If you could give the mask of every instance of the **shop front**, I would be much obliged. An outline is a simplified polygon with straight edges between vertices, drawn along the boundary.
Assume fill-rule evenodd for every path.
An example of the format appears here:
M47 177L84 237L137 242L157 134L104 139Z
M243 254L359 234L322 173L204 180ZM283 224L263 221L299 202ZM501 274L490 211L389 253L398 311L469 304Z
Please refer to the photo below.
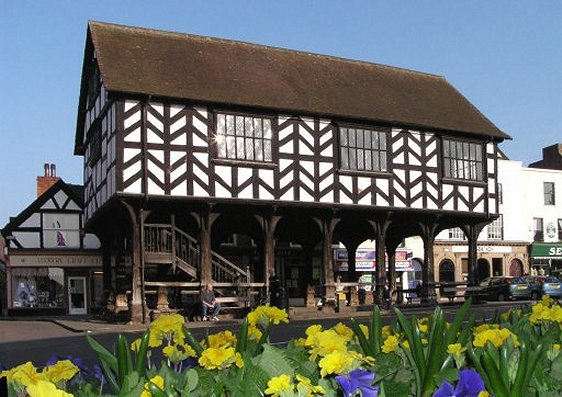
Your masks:
M102 262L100 255L11 255L7 272L8 312L12 314L87 314L97 311L101 307L103 297Z
M531 262L532 272L538 274L552 274L558 277L562 276L562 243L534 243L531 247Z

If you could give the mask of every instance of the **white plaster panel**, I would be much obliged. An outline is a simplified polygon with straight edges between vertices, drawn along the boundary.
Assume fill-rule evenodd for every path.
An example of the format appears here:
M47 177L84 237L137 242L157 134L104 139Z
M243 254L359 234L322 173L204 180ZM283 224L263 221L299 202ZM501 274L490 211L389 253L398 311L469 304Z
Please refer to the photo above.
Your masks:
M125 113L131 109L137 105L138 105L139 101L130 100L126 100L124 106Z
M231 185L232 175L232 168L227 166L216 166L215 169L215 173L216 175L230 186Z
M138 111L132 114L124 120L124 125L125 129L129 128L129 127L138 122L141 120L141 113Z
M320 119L319 122L319 128L322 130L329 126L331 122L331 120L325 119Z
M158 195L162 195L164 194L164 190L157 184L151 179L149 178L147 183L148 193L151 194Z
M260 170L259 171L259 177L265 184L271 188L273 188L275 183L274 176L274 171L272 170L266 170L262 169Z
M363 205L371 205L372 194L370 193L359 199L359 200L358 204Z
M294 196L294 193L292 189L290 189L284 193L280 198L280 200L285 201L292 201Z
M32 213L26 220L21 223L21 227L40 227L40 214L38 213Z
M175 116L184 109L184 106L180 105L179 105L174 104L170 105L170 117L174 117ZM185 123L185 118L182 118L184 121Z
M198 159L204 166L208 167L209 163L209 157L208 153L206 153L196 152L198 153L194 153L194 157Z
M124 137L124 141L127 142L141 143L141 131L140 127L138 128L136 128Z
M495 173L495 163L494 159L491 158L487 160L487 163L488 173Z
M397 155L393 156L392 159L393 164L397 164L401 165L405 164L405 157L403 152Z
M376 193L376 205L379 206L389 206L389 203L387 199L379 193Z
M300 201L307 202L313 202L314 200L314 199L312 195L310 195L308 191L301 187L299 190L300 200Z
M174 164L184 157L185 156L185 152L181 151L170 151L170 164Z
M335 178L333 174L332 174L325 176L325 179L321 180L319 184L319 188L321 192L322 191L330 187L331 186L333 186Z
M154 114L150 112L147 112L147 119L148 123L152 124L152 126L157 130L155 131L161 132L164 130L164 126L161 120L154 116ZM162 107L154 107L152 108L157 110L157 109Z
M205 188L195 181L194 180L193 187L193 195L199 197L207 197L209 196ZM222 196L225 197L231 197L229 196ZM221 196L217 195L215 196L219 197Z
M274 197L265 187L261 186L259 188L259 198L263 200L273 200L274 198Z
M253 187L254 186L250 185L238 192L238 198L245 199L252 199L253 197Z
M148 143L157 144L162 144L163 142L163 140L151 127L147 128L147 141Z
M299 142L299 154L302 155L309 156L314 154L314 153L304 142L300 141Z
M153 111L154 110L160 115L162 116L164 113L164 107L162 103L161 103L154 102L149 105L152 107Z
M229 190L228 191L225 187L218 183L216 183L215 186L215 195L216 197L227 198L231 198L232 196Z
M319 201L323 203L334 203L335 199L334 198L334 193L332 189L325 194L321 196Z
M80 206L74 201L72 200L71 199L66 207L67 210L81 210Z
M50 199L44 203L41 207L41 209L56 209L56 206L52 199Z
M186 145L187 143L187 134L185 133L183 133L179 135L174 139L171 142L172 145Z
M288 173L287 175L283 176L280 180L280 187L283 188L286 186L291 184L293 180L293 173Z
M206 171L207 170L203 170L198 166L194 164L193 167L193 172L194 176L200 179L201 181L208 182L208 175Z
M203 139L199 136L195 134L193 134L192 137L193 141L193 145L196 147L207 147L208 145L207 141Z
M147 162L148 169L154 176L159 182L164 183L165 181L165 174L163 169L161 168L151 160L149 159Z
M159 150L149 149L148 152L157 160L162 163L164 163L165 158L165 154L164 150Z
M185 116L181 117L170 125L170 132L173 133L177 132L178 130L186 125L187 121Z
M310 129L314 129L314 118L308 117L300 117L300 118Z
M280 172L281 172L288 168L292 166L293 162L293 160L287 159L279 159L279 166Z
M242 167L238 169L238 183L241 184L245 182L252 177L252 169L248 168L244 168Z
M68 196L63 190L59 190L53 197L55 201L59 206L59 207L63 207L62 206L68 198Z
M206 107L195 106L194 109L196 111L206 119L208 118L208 114L207 109Z
M140 149L132 148L125 148L123 152L123 162L125 163L127 162L139 154L140 154Z
M123 180L126 181L129 179L141 170L141 165L140 161L137 161L127 168L124 169L123 174Z
M202 121L198 118L193 117L193 126L200 132L205 136L207 136L208 133L207 124Z
M171 181L174 181L183 175L187 172L187 165L184 163L182 164L171 172L170 177Z
M179 184L179 185L172 189L171 190L170 194L173 196L185 196L187 193L187 181L184 181Z
M22 246L24 248L40 248L40 233L36 232L28 232L14 231L12 234L16 239Z

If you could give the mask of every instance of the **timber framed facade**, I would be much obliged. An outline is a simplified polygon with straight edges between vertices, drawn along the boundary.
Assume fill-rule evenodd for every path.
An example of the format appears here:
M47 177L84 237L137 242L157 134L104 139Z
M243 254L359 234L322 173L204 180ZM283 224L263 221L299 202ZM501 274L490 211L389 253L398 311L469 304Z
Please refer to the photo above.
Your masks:
M424 238L424 284L427 298L432 295L434 281L432 245L436 235L446 228L461 227L469 238L469 262L476 262L476 239L481 228L498 216L497 162L500 142L510 137L498 129L440 76L436 76L373 64L224 40L90 22L86 43L74 154L84 156L85 216L88 226L101 237L104 254L104 279L110 289L130 292L130 315L135 322L146 319L145 293L152 288L176 288L185 294L212 280L226 296L231 286L266 287L273 274L296 281L294 287L304 297L308 286L320 287L327 302L334 296L333 243L342 242L351 253L366 239L376 240L378 264L384 262L385 252L391 259L402 239L416 234ZM223 245L234 234L250 236L253 249L241 264L220 255ZM394 280L392 267L377 266L374 298L378 298L387 279ZM286 247L300 247L299 259L288 259ZM348 281L356 281L355 263L349 263Z

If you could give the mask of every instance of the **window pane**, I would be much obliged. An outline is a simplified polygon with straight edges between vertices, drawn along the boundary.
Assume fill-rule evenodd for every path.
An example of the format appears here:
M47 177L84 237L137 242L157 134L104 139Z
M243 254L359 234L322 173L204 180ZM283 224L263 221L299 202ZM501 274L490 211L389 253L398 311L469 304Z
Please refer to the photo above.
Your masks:
M236 157L236 153L235 138L232 136L228 136L226 141L227 145L227 157L231 159L235 159Z
M380 132L375 134L378 135L380 139L380 142L378 148L382 150L386 150L387 145L386 140L386 133L385 133Z
M229 135L234 135L234 116L231 115L227 115L226 118L226 133Z
M364 147L363 138L363 130L359 130L359 128L356 133L357 139L357 146L358 148L362 148Z
M246 117L245 120L245 135L248 137L254 137L254 128L253 119L249 117Z
M349 156L350 156L349 160L350 164L350 168L355 169L357 169L357 161L356 150L354 149L350 149L349 152Z
M250 160L254 160L254 140L252 139L248 139L247 137L246 142L246 159Z
M379 170L382 171L386 171L387 169L387 155L385 151L381 151L383 152L380 152L380 163Z
M272 134L271 121L268 119L264 119L263 122L263 134L265 138L270 139L272 138Z
M221 114L220 113L217 117L217 135L223 135L225 134L226 124L226 120L225 115Z
M352 147L356 147L356 134L355 129L349 129L349 146Z
M260 139L258 139L254 142L256 142L255 151L255 160L259 161L263 161L264 160L263 145L263 141Z
M236 140L236 150L237 158L240 159L246 159L245 154L245 141L243 137L237 137Z
M373 170L377 168L373 168L372 159L372 153L370 150L366 150L365 153L365 169L368 170ZM376 151L375 153L377 153Z
M257 118L254 119L254 133L256 138L261 138L262 136L262 120Z
M348 132L346 128L342 128L340 131L340 144L343 146L348 146Z
M357 159L358 163L357 167L358 169L363 170L365 169L364 156L364 151L359 149L357 151ZM361 134L360 136L362 136Z
M267 140L265 141L264 142L264 160L267 161L272 161L272 154L271 145L271 141Z
M244 134L244 117L242 116L236 116L236 135L239 136L243 136Z
M341 153L341 167L345 169L349 169L350 168L349 164L349 160L348 151L346 148L342 148Z
M371 147L371 135L370 131L366 130L365 129L363 133L364 137L364 144L366 149L370 149Z

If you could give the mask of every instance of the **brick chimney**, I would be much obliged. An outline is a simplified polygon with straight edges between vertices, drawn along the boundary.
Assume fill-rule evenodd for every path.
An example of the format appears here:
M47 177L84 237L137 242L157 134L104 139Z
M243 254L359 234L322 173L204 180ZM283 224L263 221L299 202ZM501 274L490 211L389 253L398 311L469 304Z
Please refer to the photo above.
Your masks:
M44 176L37 176L37 197L39 197L60 179L56 175L56 164L50 164L44 163Z

